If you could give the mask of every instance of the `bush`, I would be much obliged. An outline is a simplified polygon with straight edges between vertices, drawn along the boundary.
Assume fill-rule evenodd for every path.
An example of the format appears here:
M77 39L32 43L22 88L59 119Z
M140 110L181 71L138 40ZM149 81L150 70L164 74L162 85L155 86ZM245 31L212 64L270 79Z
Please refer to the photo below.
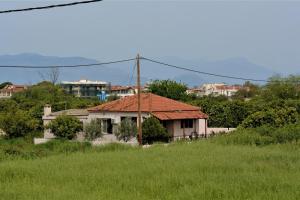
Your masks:
M296 122L298 118L298 114L295 108L294 108L288 107L290 108L277 108L273 109L273 108L267 110L261 111L256 112L250 115L242 122L241 127L246 128L254 128L266 125L274 127L281 127L288 124L294 123Z
M170 136L164 127L161 125L159 120L153 117L150 117L145 120L142 125L142 140L143 144L151 144L154 142L168 142L170 138Z
M52 133L59 138L69 139L73 139L79 131L82 131L82 125L80 121L76 118L72 116L62 115L60 116L59 116L54 120L52 120L46 128L47 128L51 129Z
M214 140L222 144L230 144L249 145L265 145L274 143L274 139L272 137L268 136L263 136L258 133L255 129L239 129L235 131L234 131L229 134L220 135L213 139Z
M85 138L89 140L93 140L97 138L102 136L103 135L102 133L102 129L101 122L95 119L91 120L91 122L84 125Z
M12 138L23 137L27 134L36 130L38 126L38 122L37 120L32 118L27 112L19 110L14 110L16 111L10 111L0 116L0 129L1 129L6 133L5 137Z
M297 143L300 138L300 125L298 124L292 124L285 126L281 128L275 130L273 136L277 143L283 143L295 141Z
M120 140L124 140L126 142L130 140L131 138L136 137L137 133L137 128L136 123L131 120L132 119L126 118L125 119L121 121L121 123L118 127L118 129L116 133L115 132L116 137Z

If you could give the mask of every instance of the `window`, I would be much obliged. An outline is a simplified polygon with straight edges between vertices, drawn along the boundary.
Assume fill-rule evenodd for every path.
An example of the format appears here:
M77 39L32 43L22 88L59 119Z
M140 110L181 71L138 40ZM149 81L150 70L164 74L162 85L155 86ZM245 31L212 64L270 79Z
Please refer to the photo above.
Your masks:
M183 119L185 120L181 120L181 128L193 128L193 119Z

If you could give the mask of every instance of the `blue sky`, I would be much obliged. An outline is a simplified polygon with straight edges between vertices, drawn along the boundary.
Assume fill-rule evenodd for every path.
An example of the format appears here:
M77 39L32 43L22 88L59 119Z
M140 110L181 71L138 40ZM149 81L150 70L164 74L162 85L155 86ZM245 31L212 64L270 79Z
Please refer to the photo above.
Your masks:
M33 52L48 55L71 56L80 56L102 60L111 60L136 56L137 52L152 58L158 58L172 56L190 60L218 60L235 57L243 57L257 64L265 66L280 72L299 73L300 65L300 2L279 1L275 2L269 1L264 2L260 1L245 2L241 1L144 1L119 1L107 0L100 3L41 11L0 15L0 54L15 54L27 52ZM0 10L26 7L71 1L2 1L0 3Z

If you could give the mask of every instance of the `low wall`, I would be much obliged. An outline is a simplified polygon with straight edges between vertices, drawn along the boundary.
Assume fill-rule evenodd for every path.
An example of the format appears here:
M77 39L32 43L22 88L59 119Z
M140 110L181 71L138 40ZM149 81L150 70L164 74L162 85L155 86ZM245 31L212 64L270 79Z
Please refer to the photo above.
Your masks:
M207 129L207 133L208 135L213 134L217 134L221 132L225 132L226 133L230 132L234 130L236 130L236 128L226 128L212 127L208 127Z

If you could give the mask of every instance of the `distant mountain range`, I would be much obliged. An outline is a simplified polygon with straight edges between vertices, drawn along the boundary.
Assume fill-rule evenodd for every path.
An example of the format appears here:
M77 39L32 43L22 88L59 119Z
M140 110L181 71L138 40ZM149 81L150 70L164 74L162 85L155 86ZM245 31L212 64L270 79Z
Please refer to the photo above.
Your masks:
M255 64L243 58L233 58L216 61L197 61L185 60L175 57L167 57L156 59L163 62L185 67L205 72L220 74L231 76L236 76L257 79L266 79L276 73L266 67ZM133 75L133 70L134 62L129 62L127 63L120 63L111 65L80 68L66 68L60 69L60 81L67 81L78 80L82 78L93 80L100 80L110 82L113 84L120 84L124 85L135 84L135 72ZM234 80L193 73L159 65L143 60L141 62L141 74L143 82L156 79L171 79L185 83L191 86L196 86L206 82L223 82L231 84L242 83L243 81ZM25 54L11 55L0 55L0 66L21 65L43 66L52 65L67 65L88 64L102 62L98 60L81 57L69 57L47 56L29 53L23 53ZM47 73L48 70L44 69L22 69L0 68L0 82L9 81L21 84L32 84L43 80L40 74Z

